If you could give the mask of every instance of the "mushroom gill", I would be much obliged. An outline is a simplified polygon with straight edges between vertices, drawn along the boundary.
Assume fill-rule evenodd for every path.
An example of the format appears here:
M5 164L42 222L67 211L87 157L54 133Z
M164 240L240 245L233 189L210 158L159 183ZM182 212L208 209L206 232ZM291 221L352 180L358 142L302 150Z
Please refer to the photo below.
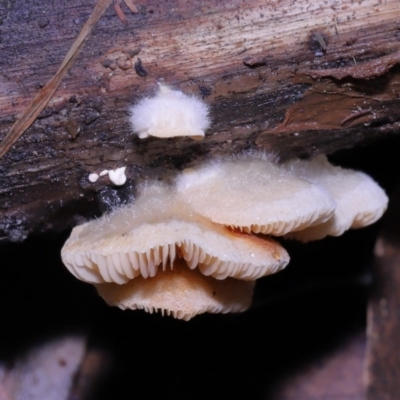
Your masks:
M134 204L122 207L98 219L74 228L61 253L64 264L77 278L90 283L96 284L99 292L111 304L115 304L122 308L143 308L149 310L164 309L181 318L187 318L188 313L185 308L182 312L170 305L181 300L186 303L189 293L208 293L211 287L218 289L217 293L224 293L221 287L226 286L228 291L232 290L231 295L223 295L222 302L229 303L224 310L237 311L247 308L250 300L243 301L241 293L250 293L253 284L238 281L253 281L258 278L279 271L289 263L289 257L284 248L271 238L261 238L241 232L237 232L207 220L195 213L174 194L169 187L159 184L149 184L142 188L139 196ZM148 295L146 302L134 306L132 301L142 284L147 294L156 292L154 305L150 306L151 301ZM165 296L176 296L175 300L165 301L164 307L158 300L166 298L160 295L160 290L167 285L172 289ZM218 310L216 303L210 300L207 306L201 303L200 312ZM192 288L185 293L178 288L189 287L187 282L193 278ZM187 271L182 272L184 264ZM237 297L238 303L232 299ZM176 280L176 284L170 283Z
M250 307L255 281L243 281L231 278L223 280L217 280L211 277L205 276L197 269L190 270L182 259L177 259L174 263L172 269L168 269L158 272L156 276L146 279L140 276L123 285L112 283L95 284L96 288L99 294L109 305L118 307L122 309L141 309L149 313L160 312L178 319L188 320L201 313L224 313L244 311Z
M165 270L168 262L171 266L179 252L192 270L198 266L203 275L210 275L217 279L229 277L245 280L253 280L278 271L286 266L290 259L284 248L271 238L262 238L239 232L234 232L227 228L213 223L194 213L186 206L177 200L172 192L164 186L156 184L145 188L142 194L133 205L125 206L98 219L74 228L61 253L64 264L77 278L91 283L114 282L121 285L141 274L144 278L155 276L159 267Z

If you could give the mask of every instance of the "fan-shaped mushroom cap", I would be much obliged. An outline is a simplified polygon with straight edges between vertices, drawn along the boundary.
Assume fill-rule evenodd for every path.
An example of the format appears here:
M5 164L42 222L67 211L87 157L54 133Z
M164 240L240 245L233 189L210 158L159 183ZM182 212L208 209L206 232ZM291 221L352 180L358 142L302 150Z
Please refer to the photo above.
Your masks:
M241 281L231 278L220 280L205 276L198 271L189 269L183 260L177 259L174 263L172 270L159 271L155 277L145 279L140 276L123 285L112 283L96 284L97 291L109 305L116 306L122 309L142 309L150 313L159 311L179 319L188 320L198 314L207 312L212 313L244 312L250 306L254 284L254 282Z
M144 98L137 104L131 108L131 112L130 121L134 131L138 134L139 138L145 138L149 136L153 136L163 138L167 138L179 136L188 136L197 139L203 138L210 124L208 113L208 105L196 97L187 95L179 91L173 90L164 85L160 84L158 93L152 98Z
M338 236L342 234L347 230L351 228L360 228L371 224L378 220L387 208L388 199L382 188L370 177L364 173L348 169L344 169L330 164L325 155L320 155L309 161L293 161L288 163L288 167L296 172L299 176L323 187L328 191L337 204L336 210L331 218L323 223L306 229L301 231L288 233L287 237L303 241L307 241L321 239L328 235L333 236Z
M323 222L331 216L335 208L335 203L324 189L301 178L266 158L262 159L253 157L212 163L195 169L188 169L178 178L176 183L178 195L196 211L203 216L217 223L237 228L246 232L269 234L279 236L291 231L303 229L308 226Z
M172 266L178 251L192 270L198 266L203 274L212 276L217 279L232 277L245 280L252 280L278 271L286 266L289 261L288 253L276 242L268 238L263 239L243 233L232 231L224 227L210 222L192 212L187 206L178 200L172 192L162 185L154 184L144 188L141 195L133 205L123 207L110 214L75 228L63 248L61 253L64 264L77 278L92 283L112 282L123 284L141 274L144 278L155 276L160 265L165 271L168 260Z

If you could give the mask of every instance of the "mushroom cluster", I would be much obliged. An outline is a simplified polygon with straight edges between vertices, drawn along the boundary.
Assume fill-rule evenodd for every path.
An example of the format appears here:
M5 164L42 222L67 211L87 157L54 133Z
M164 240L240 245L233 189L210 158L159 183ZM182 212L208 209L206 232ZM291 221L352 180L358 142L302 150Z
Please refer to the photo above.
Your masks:
M388 199L382 188L369 176L361 172L331 165L324 154L309 160L296 159L279 165L270 157L263 155L246 155L235 159L224 160L203 165L195 169L187 169L177 180L177 191L184 201L198 213L214 222L247 232L259 233L296 239L305 242L324 238L326 236L339 236L349 229L360 228L371 224L378 220L387 208Z
M358 228L375 222L385 211L388 199L382 189L368 176L359 172L332 166L323 155L308 161L295 160L281 165L269 157L248 155L213 162L183 171L172 186L149 182L141 188L134 204L122 207L98 219L76 227L62 250L62 261L77 278L95 285L99 293L109 304L125 309L143 309L150 313L157 311L185 320L204 312L221 313L243 311L249 307L255 280L283 269L290 262L287 252L272 236L281 236L305 241L319 239L328 235L336 236L351 228Z
M76 227L62 249L62 258L69 271L79 279L95 284L100 295L110 304L121 308L142 309L151 312L159 310L178 318L187 320L197 314L205 312L224 312L243 311L249 307L255 279L278 271L288 264L289 256L280 244L268 237L262 238L242 232L232 230L208 220L192 210L177 194L172 188L158 183L150 183L141 188L139 196L134 204L122 207L98 219Z

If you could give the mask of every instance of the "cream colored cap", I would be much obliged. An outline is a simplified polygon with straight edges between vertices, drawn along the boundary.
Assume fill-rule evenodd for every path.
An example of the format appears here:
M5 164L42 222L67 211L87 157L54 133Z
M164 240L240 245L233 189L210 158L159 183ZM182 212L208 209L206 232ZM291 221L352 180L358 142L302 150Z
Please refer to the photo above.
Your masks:
M99 294L110 306L117 306L122 309L142 309L149 313L160 312L167 315L171 315L175 318L182 319L187 321L196 315L207 312L212 313L224 313L244 311L250 307L254 283L229 278L223 281L202 275L198 270L190 270L182 259L176 259L172 270L159 271L155 277L146 279L139 277L123 285L112 283L97 284L96 287Z
M134 131L138 134L139 138L145 138L149 136L153 136L161 138L167 138L179 136L188 136L197 139L203 138L210 124L210 120L208 114L208 105L198 98L193 96L187 95L180 91L173 90L166 86L160 83L158 92L155 97L142 99L141 101L130 109L130 121Z
M289 256L283 247L270 238L260 238L244 233L234 232L222 226L213 223L195 214L167 188L158 184L147 186L133 205L123 207L113 213L75 228L63 248L61 253L64 264L79 279L92 283L112 282L123 284L140 275L145 278L155 276L160 265L164 271L168 263L172 265L178 253L185 259L192 270L198 266L203 274L219 279L230 277L246 280L252 280L279 271L289 263Z
M303 178L308 180L326 189L335 201L337 205L335 212L330 219L323 223L297 232L293 232L287 235L287 237L303 241L307 241L321 239L328 235L333 236L338 236L342 234L347 230L351 228L360 228L371 224L378 220L387 208L388 199L382 188L370 177L364 173L348 169L344 169L330 164L325 155L320 155L309 161L293 161L288 163L288 167L295 171Z
M198 213L214 222L249 232L268 234L279 236L291 231L303 229L308 226L325 221L332 215L336 205L325 189L303 179L270 160L251 157L211 163L198 168L185 170L177 179L176 185L178 194L184 201Z

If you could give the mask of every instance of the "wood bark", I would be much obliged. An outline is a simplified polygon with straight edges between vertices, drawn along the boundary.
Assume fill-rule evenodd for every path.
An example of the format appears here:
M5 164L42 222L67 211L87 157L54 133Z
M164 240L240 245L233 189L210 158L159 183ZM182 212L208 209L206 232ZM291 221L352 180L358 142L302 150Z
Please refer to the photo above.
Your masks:
M4 241L20 241L32 232L67 228L133 196L135 185L143 179L167 179L184 167L221 154L231 154L250 149L273 151L285 159L296 156L307 156L349 148L398 132L400 121L400 70L397 64L400 60L399 2L394 0L349 2L343 0L313 1L309 0L287 1L235 0L224 2L212 0L195 2L140 0L135 2L139 12L134 15L121 3L127 19L124 24L112 6L107 10L85 43L81 53L47 107L0 162L0 238ZM56 71L96 3L73 0L66 2L23 0L0 0L0 140L4 137L23 110ZM211 107L212 125L203 141L196 141L186 138L140 140L131 131L128 120L130 106L144 96L152 95L161 80L175 88L201 96ZM122 188L113 188L106 177L93 184L88 181L88 174L127 165L128 183Z

